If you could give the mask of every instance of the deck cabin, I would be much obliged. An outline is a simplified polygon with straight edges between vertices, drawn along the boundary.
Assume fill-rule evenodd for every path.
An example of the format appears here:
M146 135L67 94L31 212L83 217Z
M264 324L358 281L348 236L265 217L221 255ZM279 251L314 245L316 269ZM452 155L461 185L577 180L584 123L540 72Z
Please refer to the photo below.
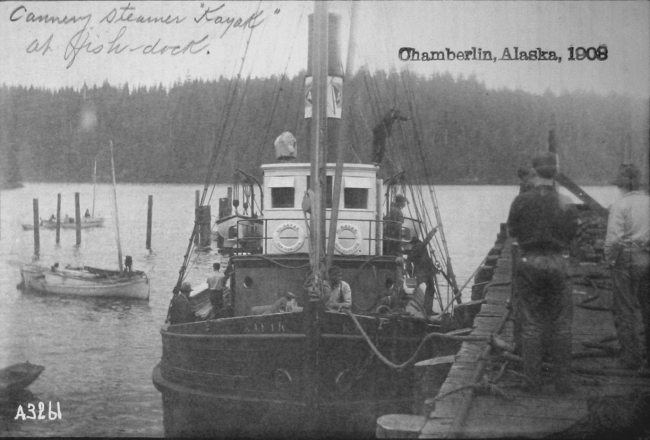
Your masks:
M303 211L303 199L310 186L311 163L280 162L261 166L264 176L261 190L262 217L233 217L229 232L229 240L233 244L231 262L234 272L231 282L234 287L233 307L235 316L249 315L253 307L271 304L287 291L298 293L304 290L303 284L309 269L308 217ZM382 207L386 193L382 180L377 178L378 167L368 164L344 164L335 244L334 263L343 269L343 278L350 284L353 291L353 304L357 310L370 310L377 305L380 297L391 294L396 280L395 255L384 255L384 229L387 223ZM329 236L335 164L329 163L326 168L326 234ZM406 250L418 227L416 220L406 218L401 230L402 249Z
M236 227L231 229L229 238L235 253L288 254L309 252L308 236L305 217L302 206L303 199L310 186L310 177L311 165L307 163L276 163L261 166L264 174L263 193L263 216L255 219L241 218L236 221ZM384 194L382 187L382 180L377 178L378 167L366 164L344 164L335 247L335 255L382 256L383 231L387 221L383 220L382 201ZM329 163L327 167L326 210L326 233L329 233L329 223L331 218L335 164ZM404 246L408 248L408 241L416 235L417 220L405 219L401 236Z

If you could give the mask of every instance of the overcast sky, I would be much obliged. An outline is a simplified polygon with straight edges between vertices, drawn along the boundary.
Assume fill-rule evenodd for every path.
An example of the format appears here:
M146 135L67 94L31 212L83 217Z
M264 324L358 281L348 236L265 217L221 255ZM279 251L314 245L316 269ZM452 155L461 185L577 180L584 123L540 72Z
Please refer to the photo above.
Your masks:
M313 2L101 2L0 2L0 79L1 83L52 87L100 84L106 79L112 84L168 85L179 79L230 77L239 70L242 57L246 54L242 75L294 74L307 65L307 16L313 9ZM367 66L372 69L410 69L426 75L448 71L454 76L474 74L490 88L509 88L541 93L548 89L555 93L580 89L605 94L613 92L650 97L650 2L551 2L361 1L359 5L358 47L355 67ZM401 47L411 47L420 52L477 50L490 51L497 61L401 61L398 55ZM514 46L520 50L554 51L562 61L508 61L501 59L506 48L514 58ZM346 58L351 2L328 2L329 10L342 16L342 57ZM607 60L569 60L569 47L597 48L601 45L607 46ZM170 23L135 23L136 18L167 18ZM70 23L43 23L42 19L54 17ZM237 19L249 25L236 27Z

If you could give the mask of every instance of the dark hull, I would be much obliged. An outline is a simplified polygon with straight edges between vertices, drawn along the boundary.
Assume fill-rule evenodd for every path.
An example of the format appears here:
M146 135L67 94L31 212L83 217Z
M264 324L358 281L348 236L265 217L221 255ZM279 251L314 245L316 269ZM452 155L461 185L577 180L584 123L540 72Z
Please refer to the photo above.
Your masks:
M163 397L165 436L249 436L262 433L266 436L311 435L373 436L376 418L384 414L411 411L417 382L412 367L397 371L387 366L375 356L348 316L341 313L326 312L321 315L317 378L318 421L309 426L308 391L306 380L307 339L303 330L304 313L298 312L249 317L232 318L167 327L162 329L163 359L153 372L153 382ZM422 339L431 330L431 325L413 318L385 319L357 316L370 338L383 354L394 363L403 363L414 354ZM456 353L457 344L437 341L427 345L417 356L417 360Z
M45 367L27 362L20 364L15 364L0 371L0 393L8 394L15 393L27 387L37 379L44 370Z

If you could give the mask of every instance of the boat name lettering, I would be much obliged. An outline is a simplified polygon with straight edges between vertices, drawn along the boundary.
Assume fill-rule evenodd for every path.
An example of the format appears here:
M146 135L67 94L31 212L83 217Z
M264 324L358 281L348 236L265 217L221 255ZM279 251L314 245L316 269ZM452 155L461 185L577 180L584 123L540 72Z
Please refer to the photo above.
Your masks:
M47 416L46 418L45 411L45 402L38 402L38 415L36 412L36 405L29 403L27 406L27 413L23 410L23 406L21 405L18 406L17 413L14 420L21 418L23 421L28 419L31 420L60 420L62 419L60 407L60 403L56 401L56 411L53 411L53 406L52 402L48 402L48 407Z

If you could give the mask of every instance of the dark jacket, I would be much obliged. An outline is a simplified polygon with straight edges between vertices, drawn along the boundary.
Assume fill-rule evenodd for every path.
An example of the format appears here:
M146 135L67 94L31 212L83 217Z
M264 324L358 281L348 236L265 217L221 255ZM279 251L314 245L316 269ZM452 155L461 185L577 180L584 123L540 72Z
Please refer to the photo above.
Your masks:
M193 321L192 320L191 310L188 298L182 293L178 293L172 300L170 314L170 321L171 325L184 323Z
M509 233L512 237L516 238L523 252L558 253L569 249L571 242L577 233L578 223L578 214L576 208L572 206L569 198L559 194L552 186L540 185L529 191L518 195L514 200L511 206L507 224Z

